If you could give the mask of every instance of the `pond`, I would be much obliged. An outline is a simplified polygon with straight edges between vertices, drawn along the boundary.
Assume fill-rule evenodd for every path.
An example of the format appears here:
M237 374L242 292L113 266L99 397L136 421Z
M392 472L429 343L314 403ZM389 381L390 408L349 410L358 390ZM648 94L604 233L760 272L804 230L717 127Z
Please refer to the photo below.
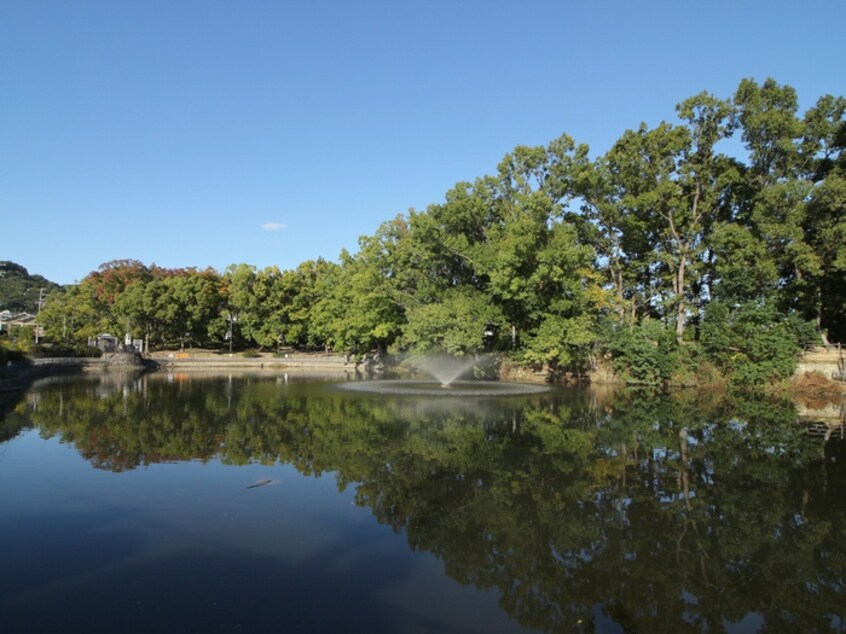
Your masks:
M846 631L846 454L840 432L824 437L797 422L793 403L763 399L728 401L691 392L606 394L598 391L557 388L542 393L455 397L341 389L346 379L289 374L231 375L152 374L53 378L39 382L5 412L0 428L0 624L2 632L553 632Z

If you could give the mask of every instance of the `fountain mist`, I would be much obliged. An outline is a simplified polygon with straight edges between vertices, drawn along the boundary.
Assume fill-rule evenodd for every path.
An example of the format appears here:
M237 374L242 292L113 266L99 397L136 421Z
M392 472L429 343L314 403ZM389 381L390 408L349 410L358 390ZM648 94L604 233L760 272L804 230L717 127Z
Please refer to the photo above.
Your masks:
M447 388L463 374L479 362L479 358L462 358L445 355L425 355L427 356L412 357L411 362L415 367L437 379L441 384L441 386Z

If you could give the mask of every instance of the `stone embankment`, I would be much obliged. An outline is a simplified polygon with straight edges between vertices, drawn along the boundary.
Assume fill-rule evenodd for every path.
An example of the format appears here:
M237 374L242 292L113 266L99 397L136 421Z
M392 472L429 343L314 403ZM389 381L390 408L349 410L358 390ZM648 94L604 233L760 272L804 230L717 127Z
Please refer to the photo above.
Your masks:
M802 355L791 385L799 419L810 425L809 429L827 439L837 433L842 439L846 433L846 375L844 364L845 351L839 346L818 347L808 351Z
M367 368L366 364L358 365L352 360L343 355L332 355L313 353L292 353L281 355L265 353L255 357L246 357L240 354L223 354L207 351L192 350L181 352L157 352L145 357L137 353L107 353L100 357L85 358L79 357L33 359L25 362L11 362L0 368L0 400L8 400L23 392L34 380L51 375L89 373L121 373L148 370L181 371L219 371L223 369L237 369L249 371L274 370L331 371L350 372Z
M803 376L807 373L819 372L829 379L835 379L846 380L844 373L846 370L846 350L840 345L825 347L816 347L804 353L800 359L795 375L799 377Z
M38 358L27 361L18 361L10 362L0 369L0 394L11 394L18 393L27 388L30 383L36 379L52 375L97 372L122 372L143 370L149 366L141 356L135 353L110 353L97 358L68 357Z
M138 353L122 352L107 353L100 357L84 358L80 357L52 358L38 358L32 360L32 365L36 368L51 368L59 370L63 369L70 370L95 371L117 369L141 369L145 367L144 359Z
M60 372L90 372L133 369L200 370L213 370L221 368L272 369L352 370L367 368L367 363L359 364L345 355L317 353L290 352L286 354L263 353L256 356L247 356L237 353L231 354L202 350L156 352L144 358L135 353L111 353L99 358L61 358L35 359L29 364L6 368L0 374L0 379L32 374L38 375ZM799 379L809 374L821 375L830 380L840 378L836 383L846 386L844 359L846 352L839 346L819 347L806 352L800 360L794 378ZM501 379L529 382L544 382L548 380L546 372L535 372L504 362ZM614 383L613 373L605 372L610 376L594 375L590 377L594 383Z
M184 352L155 352L148 359L161 369L196 370L212 370L218 368L279 369L315 369L326 370L330 369L345 370L355 369L356 363L343 355L316 353L290 353L281 355L266 353L253 357L246 357L240 354L223 354L200 351L188 351Z

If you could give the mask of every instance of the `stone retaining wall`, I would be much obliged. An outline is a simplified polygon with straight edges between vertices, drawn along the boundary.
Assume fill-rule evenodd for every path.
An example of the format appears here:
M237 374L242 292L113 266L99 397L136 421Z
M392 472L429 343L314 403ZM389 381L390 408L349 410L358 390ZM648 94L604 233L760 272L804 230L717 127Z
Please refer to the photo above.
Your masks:
M795 376L799 377L809 372L819 372L828 378L833 378L844 370L843 363L846 356L846 351L839 346L833 346L828 348L818 347L805 352L801 357L798 364Z
M172 353L165 356L157 355L151 360L161 369L201 369L224 368L280 369L297 368L322 369L355 369L355 363L342 355L293 355L286 357L269 356L255 357L243 357L239 355L217 355L199 356L176 353Z
M105 365L105 360L101 358L90 358L69 357L65 358L37 358L32 360L32 365L38 367L47 367L51 366L62 367L75 367L79 368L86 367L100 367Z

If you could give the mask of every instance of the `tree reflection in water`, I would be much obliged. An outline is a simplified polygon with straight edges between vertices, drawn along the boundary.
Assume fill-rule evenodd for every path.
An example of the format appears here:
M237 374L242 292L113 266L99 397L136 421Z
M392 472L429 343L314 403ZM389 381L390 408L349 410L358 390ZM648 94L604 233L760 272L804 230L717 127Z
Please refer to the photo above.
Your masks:
M305 476L334 472L340 487L354 486L356 503L371 509L377 520L405 534L411 549L432 552L443 560L447 574L462 583L500 591L502 607L522 625L550 632L590 626L596 613L630 631L719 631L742 622L773 631L843 630L846 599L846 484L843 441L810 438L797 423L792 403L762 399L703 399L689 393L662 394L629 392L609 396L587 391L561 391L512 399L426 399L340 392L327 382L290 382L250 376L176 379L151 374L109 386L96 379L67 381L35 391L6 417L3 428L36 426L44 437L60 436L97 468L120 471L167 461L214 460L236 465L253 462L293 464Z

